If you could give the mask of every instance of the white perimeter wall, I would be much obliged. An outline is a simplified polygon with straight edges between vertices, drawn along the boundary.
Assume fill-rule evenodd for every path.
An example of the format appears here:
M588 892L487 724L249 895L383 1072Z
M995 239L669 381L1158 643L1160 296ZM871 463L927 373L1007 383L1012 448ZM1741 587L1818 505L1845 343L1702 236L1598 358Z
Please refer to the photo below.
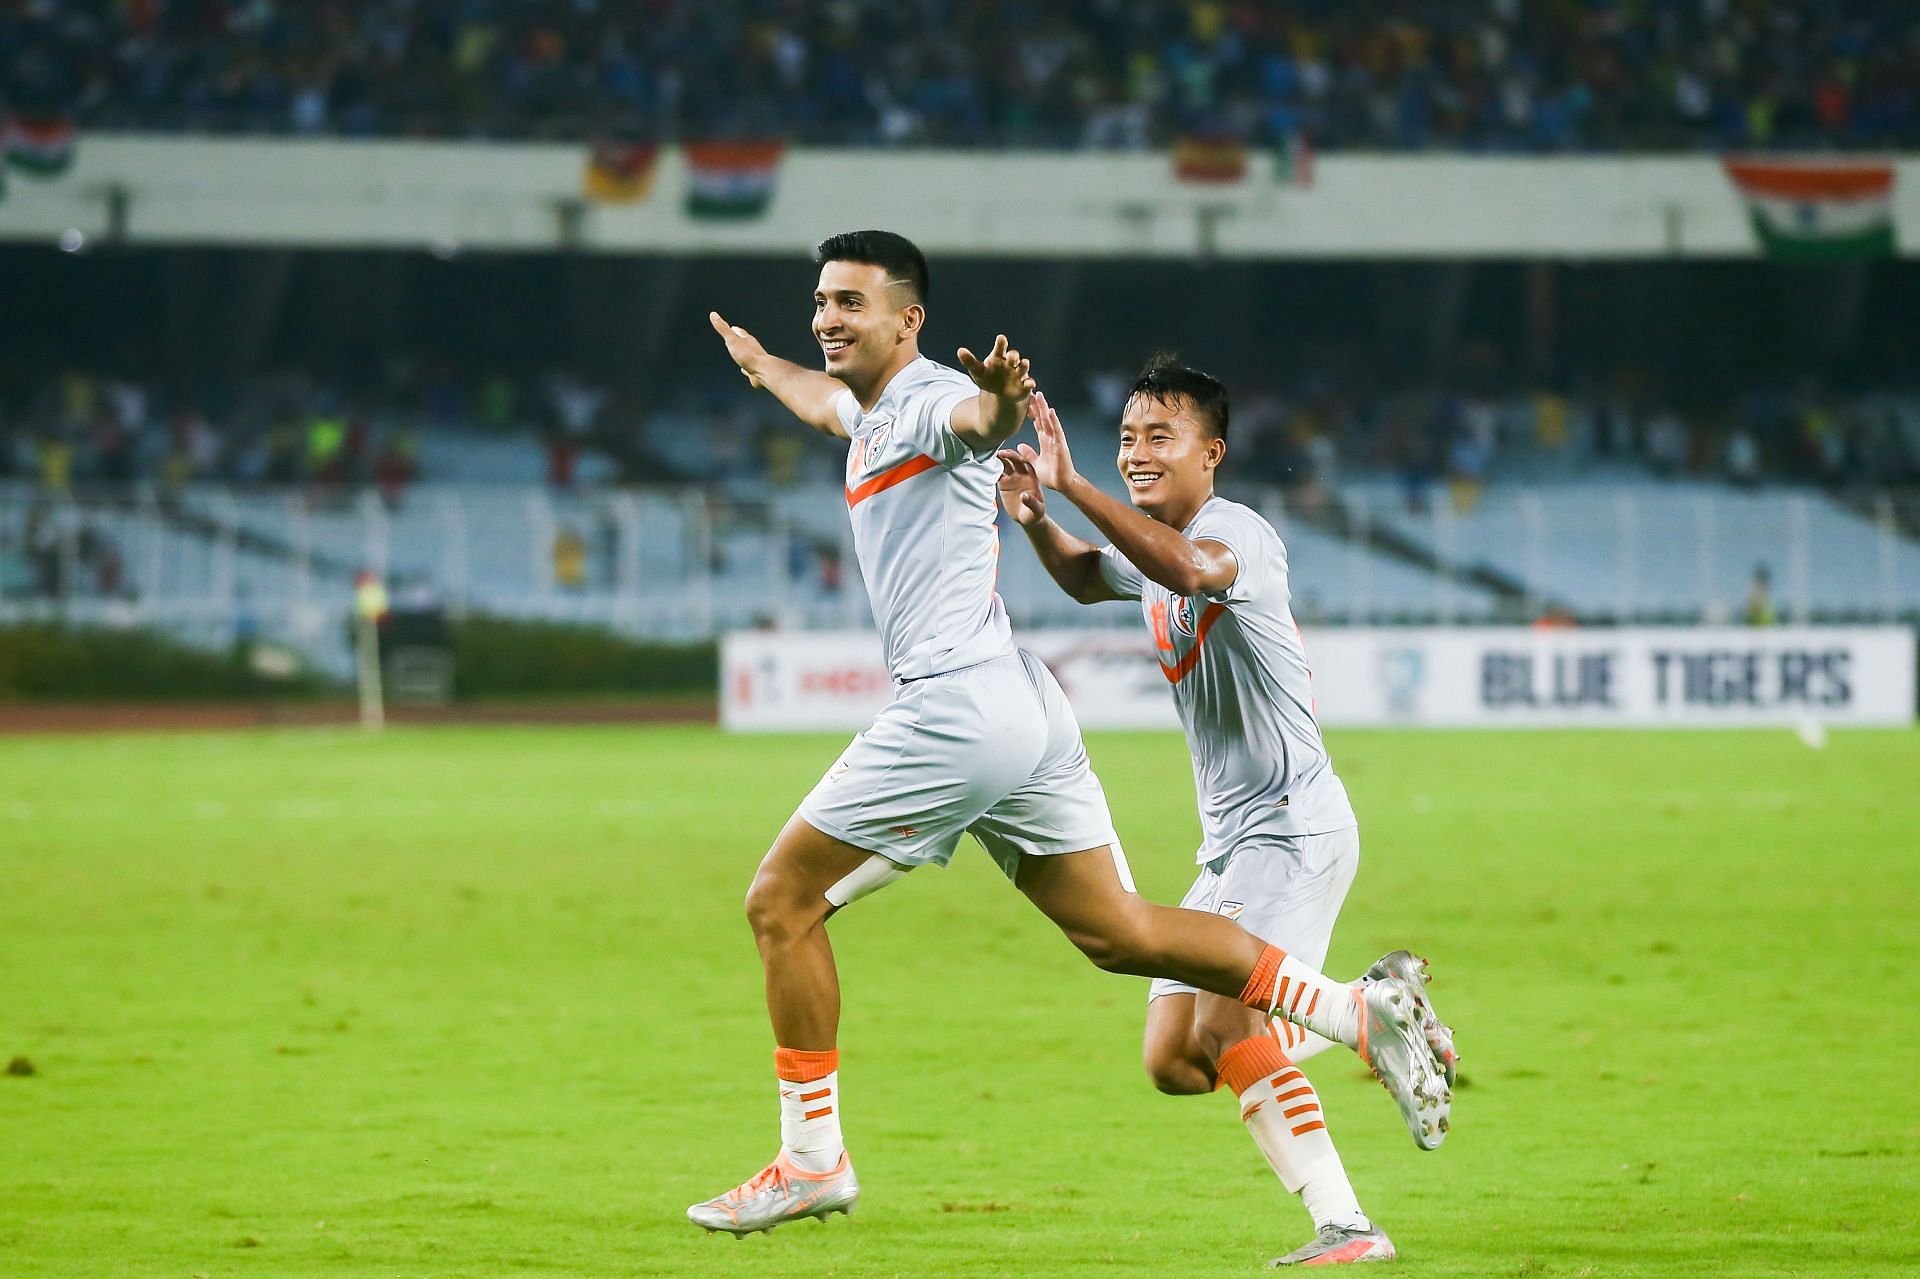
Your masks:
M1714 157L1515 158L1339 155L1320 158L1310 190L1274 182L1271 157L1257 154L1248 180L1220 188L1175 183L1168 155L799 150L786 157L772 209L762 219L736 224L694 220L682 210L687 176L680 150L663 151L649 200L630 206L588 205L576 222L575 248L604 252L798 254L829 232L869 224L899 229L936 253L1051 256L1392 257L1472 256L1581 258L1742 257L1758 253L1741 201ZM545 250L562 246L563 209L579 200L586 148L576 145L204 139L83 134L73 169L50 183L15 174L0 207L0 240L52 240L70 228L94 237L109 230L112 192L124 193L125 230L131 243L423 248L442 241L477 250ZM1894 219L1904 255L1920 253L1920 156L1899 159Z
M1589 630L1316 628L1305 633L1318 718L1331 726L1484 728L1677 727L1725 728L1817 724L1902 726L1915 717L1915 634L1904 628L1593 629ZM894 692L873 633L742 633L727 635L722 646L722 724L734 731L863 729ZM1034 631L1018 640L1053 670L1086 728L1179 728L1171 696L1145 628L1124 631Z

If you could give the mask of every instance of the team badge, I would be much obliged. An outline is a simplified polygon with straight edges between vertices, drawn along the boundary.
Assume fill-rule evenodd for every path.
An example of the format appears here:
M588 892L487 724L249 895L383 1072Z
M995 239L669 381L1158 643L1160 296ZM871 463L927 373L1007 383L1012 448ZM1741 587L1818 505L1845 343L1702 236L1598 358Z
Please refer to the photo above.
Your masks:
M1223 917L1230 920L1237 920L1243 912L1245 903L1241 901L1230 900L1221 902L1218 912Z
M1192 603L1188 597L1181 596L1173 599L1170 609L1171 624L1176 631L1189 638L1197 636Z
M870 456L879 454L883 449L890 435L892 425L891 421L882 421L873 428L867 438L867 451Z
M830 783L836 782L850 770L850 763L847 759L843 758L834 764L826 776L826 781Z

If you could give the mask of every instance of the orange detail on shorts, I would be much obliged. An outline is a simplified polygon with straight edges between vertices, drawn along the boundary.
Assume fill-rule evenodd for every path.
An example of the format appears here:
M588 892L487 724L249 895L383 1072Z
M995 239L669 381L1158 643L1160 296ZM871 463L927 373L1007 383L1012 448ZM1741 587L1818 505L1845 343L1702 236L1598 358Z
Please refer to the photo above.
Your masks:
M838 1050L811 1051L776 1048L776 1077L785 1082L798 1084L814 1082L838 1070Z
M1283 1111L1283 1117L1291 1119L1310 1112L1316 1112L1320 1109L1316 1101L1299 1105Z
M804 1113L804 1119L809 1121L829 1115L833 1113L833 1107L829 1106L817 1109L808 1111Z
M1220 1078L1236 1096L1242 1095L1272 1073L1285 1068L1286 1061L1275 1044L1266 1036L1256 1035L1231 1046L1220 1055L1217 1066Z
M1279 978L1278 984L1274 999L1273 1008L1277 1009L1286 1001L1290 988L1291 978L1283 976Z
M1312 1017L1317 1006L1319 991L1316 987L1303 1016L1308 1017Z
M1240 1002L1259 1011L1270 1011L1274 1005L1274 984L1285 953L1277 947L1268 945L1259 957L1240 996Z
M871 497L883 491L940 465L938 460L922 453L868 479L856 487L846 489L846 500L850 509Z
M1313 1131L1323 1131L1327 1128L1324 1122L1316 1120L1296 1126L1291 1131L1292 1135L1297 1137Z
M1160 669L1170 684L1179 684L1198 663L1206 637L1214 622L1227 611L1226 606L1218 603L1212 603L1204 610L1196 625L1193 645L1177 663L1171 666L1161 660Z
M1296 985L1294 995L1289 1007L1289 1013L1296 1013L1302 997L1307 989L1307 984L1303 981Z
M818 1100L831 1095L831 1089L820 1089L818 1090L799 1094L798 1100L804 1103Z

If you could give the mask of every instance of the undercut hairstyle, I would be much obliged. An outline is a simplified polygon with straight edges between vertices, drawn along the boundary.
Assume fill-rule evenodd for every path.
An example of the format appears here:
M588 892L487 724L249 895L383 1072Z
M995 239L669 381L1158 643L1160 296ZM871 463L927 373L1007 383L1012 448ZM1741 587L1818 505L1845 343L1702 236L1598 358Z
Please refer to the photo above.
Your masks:
M905 287L912 295L912 301L924 305L930 294L930 272L924 255L911 241L895 233L879 230L862 230L836 234L819 243L814 256L815 266L822 266L829 262L844 261L881 267L891 283Z
M1163 353L1151 358L1130 387L1127 399L1143 396L1177 411L1183 399L1205 432L1212 438L1226 438L1230 412L1229 397L1226 387L1212 376L1181 363L1175 354Z

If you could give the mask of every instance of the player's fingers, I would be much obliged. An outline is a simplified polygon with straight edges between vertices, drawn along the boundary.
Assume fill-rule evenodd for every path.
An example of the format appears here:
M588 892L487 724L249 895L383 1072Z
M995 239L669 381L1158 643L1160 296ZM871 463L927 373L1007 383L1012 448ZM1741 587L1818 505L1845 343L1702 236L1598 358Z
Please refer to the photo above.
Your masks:
M957 350L956 355L963 367L970 373L980 370L982 366L980 361L968 348L962 347Z
M1008 340L1005 334L998 334L990 358L995 357L1005 358L1008 348Z
M1039 455L1033 446L1023 442L1018 447L1019 453L1023 460L1030 463L1038 459Z
M731 330L726 322L717 311L711 311L709 315L710 323L716 332L726 337Z

